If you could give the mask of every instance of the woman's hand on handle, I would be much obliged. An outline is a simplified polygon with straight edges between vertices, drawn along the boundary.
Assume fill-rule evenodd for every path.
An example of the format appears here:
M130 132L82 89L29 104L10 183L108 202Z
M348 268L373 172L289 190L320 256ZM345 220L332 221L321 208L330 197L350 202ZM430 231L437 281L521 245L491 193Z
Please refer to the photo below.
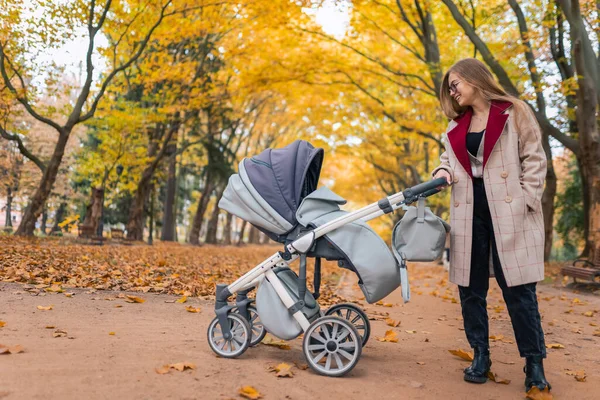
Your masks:
M440 169L435 175L434 177L435 179L440 178L445 178L449 186L450 185L452 184L452 178L450 174L444 169ZM441 186L437 188L440 189L444 189L448 186Z

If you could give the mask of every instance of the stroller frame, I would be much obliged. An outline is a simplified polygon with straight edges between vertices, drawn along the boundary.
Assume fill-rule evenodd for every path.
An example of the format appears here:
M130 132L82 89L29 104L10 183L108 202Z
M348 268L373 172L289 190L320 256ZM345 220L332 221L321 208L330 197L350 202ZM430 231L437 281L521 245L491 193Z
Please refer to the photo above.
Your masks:
M279 251L271 256L229 285L219 283L216 288L215 319L209 328L209 344L210 342L210 330L217 322L224 339L231 339L233 334L228 315L235 308L246 321L251 321L251 316L248 308L252 301L247 298L247 294L261 283L266 277L272 285L277 295L305 333L312 324L302 311L304 304L302 290L306 290L306 270L300 272L300 279L304 279L304 284L301 288L300 300L296 302L273 270L277 267L287 267L298 258L306 255L314 244L315 240L340 227L360 219L368 221L393 212L405 205L410 204L420 197L426 197L439 192L441 187L447 184L445 178L439 178L413 187L387 197L353 212L346 214L305 233L305 234L284 247L284 251ZM230 357L235 358L242 354L247 348L250 341L249 336L243 346L243 350ZM236 304L228 304L228 298L237 293ZM337 376L347 373L350 369Z

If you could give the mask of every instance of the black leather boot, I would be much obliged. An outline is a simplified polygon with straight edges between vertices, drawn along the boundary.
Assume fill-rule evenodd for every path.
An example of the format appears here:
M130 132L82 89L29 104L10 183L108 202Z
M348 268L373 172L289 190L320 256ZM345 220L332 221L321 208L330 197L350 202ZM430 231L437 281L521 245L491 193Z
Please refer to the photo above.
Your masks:
M475 383L485 383L488 378L487 376L490 370L492 362L491 363L489 348L485 348L475 347L474 350L474 358L472 364L464 370L464 380L468 382Z
M548 387L548 390L551 390L551 386L545 377L543 365L543 356L532 356L526 358L526 364L524 368L524 371L526 375L525 383L525 387L526 393L534 386L538 387L541 391Z

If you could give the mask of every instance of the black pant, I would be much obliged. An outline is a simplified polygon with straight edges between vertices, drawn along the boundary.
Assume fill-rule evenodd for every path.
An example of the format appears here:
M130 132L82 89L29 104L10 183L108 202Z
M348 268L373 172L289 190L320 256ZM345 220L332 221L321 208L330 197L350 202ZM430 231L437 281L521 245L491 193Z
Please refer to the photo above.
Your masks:
M468 287L459 286L460 295L465 332L471 347L489 347L489 333L486 296L489 288L489 267L490 243L492 248L494 274L501 289L510 316L518 347L521 357L536 356L546 356L546 352L536 293L536 282L512 287L507 286L502 270L496 246L490 212L482 179L474 178L473 183L474 202L473 221L473 236L471 260L470 283Z

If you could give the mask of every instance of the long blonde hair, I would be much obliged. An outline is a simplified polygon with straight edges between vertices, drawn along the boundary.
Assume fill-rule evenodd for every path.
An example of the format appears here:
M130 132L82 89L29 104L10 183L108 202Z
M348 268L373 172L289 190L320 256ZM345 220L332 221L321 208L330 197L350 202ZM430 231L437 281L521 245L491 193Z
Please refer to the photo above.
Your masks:
M440 99L442 110L449 119L454 119L467 111L470 106L462 107L449 95L449 76L452 71L460 77L466 82L476 88L483 97L487 100L505 101L513 104L517 115L524 116L531 112L528 105L524 102L516 97L506 93L494 78L492 74L485 64L474 58L466 58L457 62L445 73L440 91Z

